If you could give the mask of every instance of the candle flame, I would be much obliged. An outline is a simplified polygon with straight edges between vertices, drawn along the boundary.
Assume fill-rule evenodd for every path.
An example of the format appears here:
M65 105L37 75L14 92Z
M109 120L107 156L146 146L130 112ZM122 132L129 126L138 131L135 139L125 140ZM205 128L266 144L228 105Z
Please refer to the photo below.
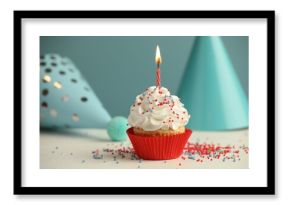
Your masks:
M162 63L161 55L160 52L159 45L157 45L156 52L155 61L157 65L158 63L158 65Z

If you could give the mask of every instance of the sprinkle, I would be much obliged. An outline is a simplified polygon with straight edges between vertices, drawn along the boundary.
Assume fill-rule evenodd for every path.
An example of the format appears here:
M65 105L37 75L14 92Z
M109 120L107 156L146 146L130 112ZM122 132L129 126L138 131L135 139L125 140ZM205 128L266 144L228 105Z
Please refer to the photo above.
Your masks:
M248 154L249 148L244 145L242 146L230 145L226 146L222 146L219 144L212 144L195 142L195 143L188 142L185 146L182 154L180 158L182 160L190 160L189 163L194 163L201 164L205 162L211 163L218 160L229 163L234 163L242 160L240 157L242 152ZM108 143L106 147L100 150L98 149L91 151L93 159L98 160L102 160L101 162L105 163L107 159L107 161L116 162L113 164L119 164L123 162L122 160L120 161L117 159L132 160L132 162L136 162L139 169L141 164L143 164L143 160L139 158L136 154L134 150L131 146L124 146L125 143L116 144L112 143ZM177 162L179 166L183 166L182 165L181 161ZM162 163L168 163L165 159ZM84 159L82 162L83 163L87 162ZM53 153L56 151L52 149ZM174 120L169 120L170 122ZM163 121L164 123L167 121Z
M232 162L236 162L236 160L240 160L240 156L239 154L241 149L243 149L244 148L239 147L240 151L236 146L227 146L223 147L219 145L209 144L203 143L205 144L193 143L188 142L185 147L184 150L183 156L185 155L189 159L195 159L197 163L198 162L202 163L205 160L213 161L214 159L217 160L221 159L223 162L227 160L231 160ZM247 146L243 150L248 150ZM248 153L245 151L246 155Z

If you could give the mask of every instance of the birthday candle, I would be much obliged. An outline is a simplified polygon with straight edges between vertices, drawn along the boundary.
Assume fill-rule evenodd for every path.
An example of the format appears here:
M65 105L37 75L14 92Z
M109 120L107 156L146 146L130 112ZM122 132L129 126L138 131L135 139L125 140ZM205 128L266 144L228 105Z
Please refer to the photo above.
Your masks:
M155 61L157 65L156 74L156 85L159 89L161 86L161 82L160 69L160 65L162 62L160 51L159 47L157 44L156 52Z

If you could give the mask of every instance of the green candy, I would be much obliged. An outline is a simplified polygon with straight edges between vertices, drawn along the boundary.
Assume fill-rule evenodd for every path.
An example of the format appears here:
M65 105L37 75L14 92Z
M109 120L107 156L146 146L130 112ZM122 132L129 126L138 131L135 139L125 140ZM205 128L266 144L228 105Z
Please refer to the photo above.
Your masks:
M112 141L124 141L127 139L127 135L126 131L129 127L128 128L128 123L127 118L120 116L116 116L118 117L114 117L109 123L107 128L107 132L109 136Z

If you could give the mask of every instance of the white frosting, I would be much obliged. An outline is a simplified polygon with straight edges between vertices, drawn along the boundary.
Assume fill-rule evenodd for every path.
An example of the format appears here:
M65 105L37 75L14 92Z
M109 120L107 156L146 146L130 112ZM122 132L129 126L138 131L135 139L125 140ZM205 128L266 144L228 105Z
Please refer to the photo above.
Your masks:
M151 86L145 90L142 94L138 95L134 103L130 108L130 113L128 119L129 126L141 128L146 131L152 131L160 129L168 130L169 129L177 130L180 127L185 126L188 122L190 116L177 96L171 95L167 88L161 87Z

